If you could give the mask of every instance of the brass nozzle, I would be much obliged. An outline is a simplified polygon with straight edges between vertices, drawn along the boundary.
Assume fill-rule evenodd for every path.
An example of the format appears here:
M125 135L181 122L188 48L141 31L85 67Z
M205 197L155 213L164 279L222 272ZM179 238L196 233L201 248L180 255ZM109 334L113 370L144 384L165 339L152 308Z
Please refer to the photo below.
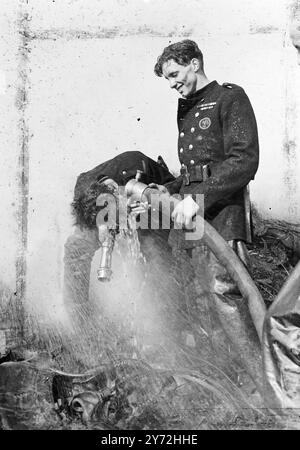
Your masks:
M145 191L148 187L147 185L135 179L130 179L125 186L125 194L133 200L138 201L142 201L145 193Z
M112 274L111 266L112 258L112 253L114 245L114 237L111 232L107 229L104 239L103 238L103 230L101 230L101 239L99 239L101 245L101 249L100 262L99 267L97 271L97 277L99 281L103 282L110 281ZM99 236L100 234L100 228L99 230Z

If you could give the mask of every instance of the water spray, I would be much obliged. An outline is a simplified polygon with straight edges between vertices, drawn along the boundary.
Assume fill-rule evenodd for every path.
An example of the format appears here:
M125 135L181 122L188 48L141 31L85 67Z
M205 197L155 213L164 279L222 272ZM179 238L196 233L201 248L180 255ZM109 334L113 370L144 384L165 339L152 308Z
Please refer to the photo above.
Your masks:
M111 268L112 260L112 254L114 246L115 240L115 236L116 232L115 228L111 229L107 225L99 224L98 227L98 237L100 245L100 261L99 266L97 272L97 279L102 282L107 282L111 280L112 272ZM128 204L128 210L127 214L133 213L133 215L136 215L147 210L149 206L147 202L144 205L140 200L140 192L138 192L136 196L129 194L126 195L129 197ZM135 188L136 190L138 185L141 185L141 189L148 188L148 186L141 183L139 181L143 173L144 172L138 169L135 178L126 183L130 186L130 182L138 183ZM130 190L125 188L125 193ZM127 226L129 225L127 219L126 221ZM116 206L114 203L114 209Z
M203 232L201 242L207 246L224 266L237 285L243 297L247 300L250 314L260 340L262 342L263 323L266 309L263 299L259 291L244 265L235 253L217 231L203 217L199 216L204 223ZM170 204L174 208L181 200L169 194L150 187L136 179L132 179L125 185L125 192L129 198L136 202L151 207L151 197L158 194L162 211L170 211Z
M259 291L244 265L233 250L229 246L225 240L220 235L205 219L199 216L204 223L203 234L201 240L215 255L218 259L225 267L230 275L237 285L244 298L248 301L248 305L251 316L259 337L262 341L263 322L266 310L265 304ZM151 208L151 201L154 195L158 197L161 207L161 211L166 211L170 214L175 207L181 200L171 195L167 192L161 192L159 189L148 186L140 181L141 172L137 171L136 177L128 181L125 187L125 194L128 199L128 207L129 213L142 210L145 211ZM111 255L113 247L112 240L105 240L101 241L105 244L102 249L101 266L98 272L98 279L103 280L110 279L111 273Z

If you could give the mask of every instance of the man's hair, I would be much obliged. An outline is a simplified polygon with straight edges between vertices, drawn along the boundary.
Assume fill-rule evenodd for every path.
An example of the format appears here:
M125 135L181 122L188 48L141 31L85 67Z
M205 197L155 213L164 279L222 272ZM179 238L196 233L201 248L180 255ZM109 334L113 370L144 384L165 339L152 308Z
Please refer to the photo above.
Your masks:
M200 63L200 70L204 71L203 70L204 66L203 59L203 55L197 44L193 41L188 39L170 45L164 48L163 53L159 56L155 65L154 70L155 74L160 77L163 75L162 70L163 64L170 60L173 60L180 65L187 66L191 61L194 58L198 59Z
M71 205L72 209L72 213L75 219L75 225L77 225L81 228L87 228L92 229L96 227L96 218L98 213L104 206L97 206L96 203L97 198L100 194L107 193L113 193L110 187L101 182L97 181L92 184L88 189L77 198L75 198Z

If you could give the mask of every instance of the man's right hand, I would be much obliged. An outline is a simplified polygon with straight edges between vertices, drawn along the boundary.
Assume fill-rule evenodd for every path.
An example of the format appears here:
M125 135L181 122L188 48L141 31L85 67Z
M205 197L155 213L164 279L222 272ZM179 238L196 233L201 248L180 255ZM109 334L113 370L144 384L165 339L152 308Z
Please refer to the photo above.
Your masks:
M150 188L157 189L159 192L164 193L168 193L168 192L167 188L163 185L155 184L156 183L151 183L147 186Z
M193 218L197 213L199 210L199 205L193 200L192 196L189 195L179 202L174 209L173 212L171 216L175 223L180 226L184 226L187 228L191 225Z

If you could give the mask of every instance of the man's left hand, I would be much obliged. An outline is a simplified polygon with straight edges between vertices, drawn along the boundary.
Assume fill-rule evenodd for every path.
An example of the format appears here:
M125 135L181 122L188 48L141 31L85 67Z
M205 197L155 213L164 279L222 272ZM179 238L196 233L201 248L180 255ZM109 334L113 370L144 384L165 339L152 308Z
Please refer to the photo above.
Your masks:
M183 199L185 200L180 201L174 209L174 210L171 216L174 221L177 225L182 226L189 227L195 214L198 212L199 208L198 204L195 202L191 196L188 196Z

